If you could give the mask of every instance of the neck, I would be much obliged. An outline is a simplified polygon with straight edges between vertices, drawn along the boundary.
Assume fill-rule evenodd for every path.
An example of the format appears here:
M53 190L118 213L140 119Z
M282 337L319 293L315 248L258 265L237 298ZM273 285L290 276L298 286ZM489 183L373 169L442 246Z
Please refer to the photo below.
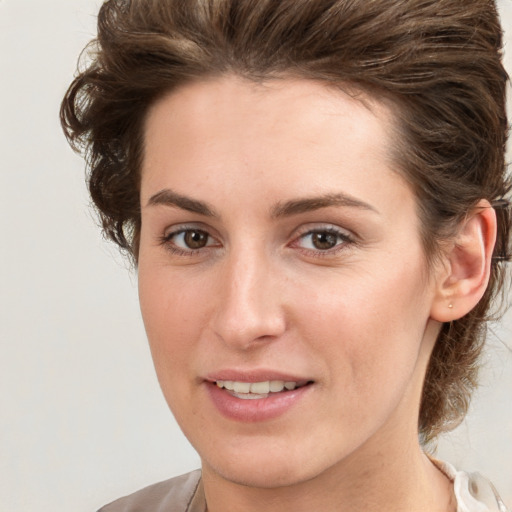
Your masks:
M208 512L286 512L309 512L314 509L326 512L358 512L378 510L382 512L451 512L456 510L451 483L432 463L421 449L417 441L400 443L400 446L386 447L379 456L360 454L355 454L347 459L314 478L285 487L267 488L255 488L225 480L206 465L203 468L203 480L208 508ZM393 453L393 457L387 457L384 453ZM368 453L379 453L370 449Z

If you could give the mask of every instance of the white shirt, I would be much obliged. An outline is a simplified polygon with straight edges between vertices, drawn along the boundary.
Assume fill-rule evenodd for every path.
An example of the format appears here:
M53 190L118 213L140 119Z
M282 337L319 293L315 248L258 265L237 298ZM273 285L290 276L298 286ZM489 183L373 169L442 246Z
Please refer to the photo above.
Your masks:
M467 473L463 471L457 471L453 466L448 463L439 461L434 461L436 465L440 468L453 483L454 487L454 492L457 502L457 512L512 512L503 502L499 496L493 484L478 473Z

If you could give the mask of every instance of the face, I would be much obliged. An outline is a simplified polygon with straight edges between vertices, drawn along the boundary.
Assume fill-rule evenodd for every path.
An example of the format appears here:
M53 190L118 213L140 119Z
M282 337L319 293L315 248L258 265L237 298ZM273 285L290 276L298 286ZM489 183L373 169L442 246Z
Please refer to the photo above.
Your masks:
M435 293L435 279L428 275L420 235L414 195L391 162L392 117L386 107L366 97L364 102L313 81L285 79L257 85L232 77L187 85L159 101L148 114L141 186L142 224L139 259L139 285L141 308L159 381L172 412L203 461L203 470L235 482L264 487L293 484L368 459L375 460L417 434L417 416L424 372L438 327L429 317Z

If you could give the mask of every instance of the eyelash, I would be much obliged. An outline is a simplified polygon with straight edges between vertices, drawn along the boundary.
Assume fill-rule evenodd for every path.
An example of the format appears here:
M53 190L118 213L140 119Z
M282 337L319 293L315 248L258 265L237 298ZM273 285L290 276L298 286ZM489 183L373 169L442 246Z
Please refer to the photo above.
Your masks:
M355 239L344 231L333 226L327 227L320 227L312 229L308 229L294 238L294 240L287 246L295 247L309 256L318 257L328 257L333 255L346 248L347 245L352 245L356 243ZM208 250L216 245L208 242L215 239L204 229L192 227L179 227L171 232L166 234L159 238L159 243L173 254L179 256L189 257ZM204 235L209 239L206 246L197 249L191 248L185 249L177 246L173 241L177 236L195 232ZM323 235L331 235L336 237L336 244L331 248L323 249L305 248L299 246L299 242L308 237L316 234Z
M180 235L185 235L188 233L200 233L206 235L211 240L215 239L204 229L192 227L179 227L176 229L160 237L159 242L164 247L173 254L179 256L193 256L210 248L214 244L208 244L203 247L197 249L191 248L185 249L177 246L173 241L174 238Z
M327 227L320 227L307 230L294 239L294 241L290 244L292 247L298 245L300 241L305 239L306 237L315 235L316 234L336 236L336 245L330 248L324 250L320 249L316 249L304 248L299 246L298 249L310 256L320 258L332 256L343 250L347 249L347 247L356 243L355 238L347 233L347 232L333 226Z

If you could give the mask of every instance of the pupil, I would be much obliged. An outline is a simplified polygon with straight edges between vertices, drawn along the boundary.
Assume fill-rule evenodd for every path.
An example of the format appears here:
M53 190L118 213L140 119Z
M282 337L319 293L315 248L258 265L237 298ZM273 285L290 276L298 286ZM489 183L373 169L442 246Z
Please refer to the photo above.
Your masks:
M314 233L313 238L313 245L318 249L324 250L332 248L336 245L337 240L337 236L331 233L321 232L319 233Z
M207 242L207 234L201 231L189 231L185 233L185 242L188 247L192 249L198 249L206 246Z

